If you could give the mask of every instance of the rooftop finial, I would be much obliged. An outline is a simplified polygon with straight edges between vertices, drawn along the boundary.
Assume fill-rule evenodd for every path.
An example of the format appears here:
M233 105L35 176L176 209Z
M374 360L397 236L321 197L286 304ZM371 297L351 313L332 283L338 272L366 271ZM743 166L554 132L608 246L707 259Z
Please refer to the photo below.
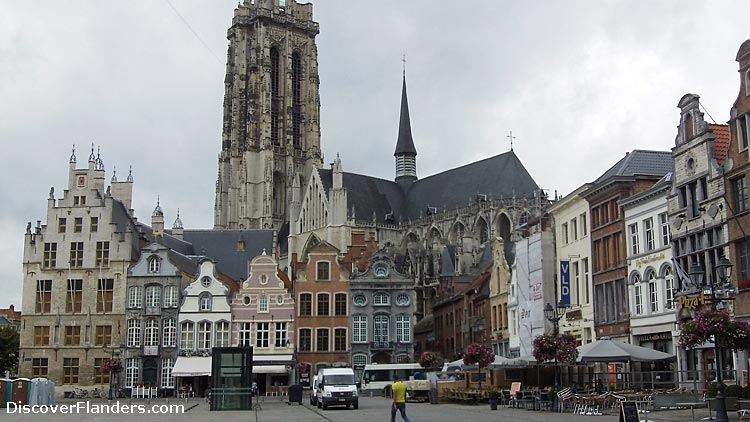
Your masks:
M75 144L73 144L72 147L72 152L69 161L71 163L76 163L75 146Z
M183 224L180 218L180 211L178 207L177 211L177 215L176 220L175 220L173 225L173 229L183 229Z
M402 59L402 72L404 79L405 77L405 69L406 61L405 54L403 54Z
M116 171L116 166L113 166L113 174L111 180L112 183L117 182Z
M517 138L514 136L513 135L511 130L509 134L507 137L510 141L510 150L513 151L513 140Z
M100 170L104 170L104 166L103 161L100 156L100 147L97 147L97 153L95 162L96 164L96 169Z
M132 184L133 180L132 169L132 164L129 168L129 173L127 177L127 182L131 182Z
M88 161L91 162L95 162L96 156L95 158L94 149L94 144L92 141L91 148L91 152Z
M163 217L164 215L162 210L160 206L160 196L157 196L157 204L152 214L152 217Z

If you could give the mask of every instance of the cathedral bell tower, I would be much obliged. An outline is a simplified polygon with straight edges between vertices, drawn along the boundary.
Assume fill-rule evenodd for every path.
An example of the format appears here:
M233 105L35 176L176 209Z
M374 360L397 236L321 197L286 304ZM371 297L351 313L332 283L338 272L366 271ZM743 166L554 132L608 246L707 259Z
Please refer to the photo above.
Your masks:
M320 108L316 36L319 32L318 23L313 21L312 4L300 4L293 0L246 0L235 9L233 20L227 35L229 42L226 67L222 141L216 190L214 227L218 229L248 229L279 228L289 221L289 208L296 177L298 186L305 186L312 170L322 165L319 122Z

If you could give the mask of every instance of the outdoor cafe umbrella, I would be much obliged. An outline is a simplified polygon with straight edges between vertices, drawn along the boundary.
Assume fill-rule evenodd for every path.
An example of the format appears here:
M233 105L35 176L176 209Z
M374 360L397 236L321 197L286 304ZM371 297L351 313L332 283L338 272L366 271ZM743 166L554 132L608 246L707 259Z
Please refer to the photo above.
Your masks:
M600 339L591 343L584 345L578 347L578 354L577 362L654 362L671 360L675 358L674 355L647 348L626 343L619 342L608 339Z

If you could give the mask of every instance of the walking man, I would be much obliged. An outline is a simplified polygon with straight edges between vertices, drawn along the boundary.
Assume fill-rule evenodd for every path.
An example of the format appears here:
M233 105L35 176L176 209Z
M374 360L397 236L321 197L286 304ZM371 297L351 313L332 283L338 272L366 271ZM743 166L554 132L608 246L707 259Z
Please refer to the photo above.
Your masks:
M397 375L394 375L393 380L392 388L393 402L391 410L391 422L395 422L397 409L400 413L404 422L411 422L407 416L405 407L406 389L405 385L400 381Z

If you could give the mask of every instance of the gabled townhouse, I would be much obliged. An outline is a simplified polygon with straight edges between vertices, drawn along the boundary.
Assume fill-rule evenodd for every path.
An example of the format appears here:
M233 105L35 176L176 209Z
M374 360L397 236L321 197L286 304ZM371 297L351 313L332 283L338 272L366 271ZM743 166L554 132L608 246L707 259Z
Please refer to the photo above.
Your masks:
M279 386L288 386L297 382L294 371L295 363L296 333L294 329L296 306L291 290L291 283L286 274L279 270L277 261L264 250L262 254L251 260L248 278L241 283L240 288L231 303L232 325L232 346L253 346L253 375L261 393L266 393Z

